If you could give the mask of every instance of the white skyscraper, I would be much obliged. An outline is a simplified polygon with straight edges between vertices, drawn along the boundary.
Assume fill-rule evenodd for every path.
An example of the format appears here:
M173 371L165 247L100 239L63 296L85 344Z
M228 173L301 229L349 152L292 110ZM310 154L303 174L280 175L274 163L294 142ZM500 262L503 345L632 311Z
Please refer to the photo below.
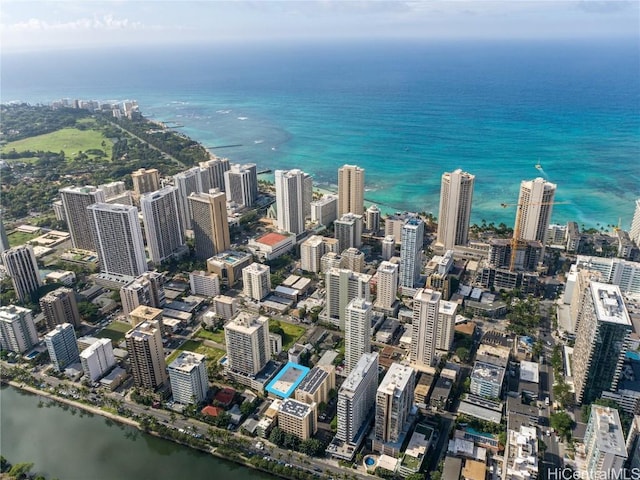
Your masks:
M103 376L117 363L113 351L112 340L105 338L100 338L85 349L79 354L85 377L94 383Z
M242 269L243 283L243 294L248 297L253 299L259 301L266 297L271 292L270 267L266 265L255 262Z
M345 165L338 170L338 210L337 215L339 217L347 213L352 213L360 215L364 215L364 200L365 170L355 165Z
M383 238L382 244L382 255L383 260L390 260L395 254L395 239L393 235L388 235Z
M361 298L370 302L370 288L369 283L372 276L361 273L357 273L347 269L331 268L325 273L326 297L326 309L324 312L324 319L329 321L343 330L345 326L345 313L347 305L355 298Z
M366 211L365 218L366 229L374 235L377 235L380 229L380 223L381 213L379 208L375 205L371 205Z
M430 367L435 359L436 341L438 316L440 308L441 293L428 289L418 289L414 297L413 305L412 328L411 351L411 363L419 367L422 366Z
M303 233L305 226L305 219L310 217L311 211L311 204L313 192L313 184L312 179L309 175L299 169L287 170L275 170L275 177L276 200L277 214L277 225L279 230L296 234Z
M58 371L62 372L71 364L80 362L79 352L74 329L70 323L58 325L51 331L45 335L44 339L52 362Z
M70 187L59 189L65 216L71 237L73 247L79 249L92 251L96 251L92 234L91 223L87 209L89 205L106 202L106 198L104 192L94 186L86 186L82 187Z
M237 164L233 164L228 171L224 171L225 183L225 191L228 201L240 206L251 207L256 201L258 196L257 169L255 164L247 164L241 165Z
M363 354L371 352L371 334L372 304L361 298L355 298L346 306L345 319L345 369L347 374L351 372Z
M441 299L439 307L436 336L436 349L448 351L451 349L453 343L455 330L455 321L458 303L442 300Z
M361 430L364 423L370 420L375 403L378 373L378 352L364 354L343 383L338 393L337 414L337 427L336 438L347 443L360 442L364 436Z
M442 175L437 237L437 244L442 245L446 249L451 249L456 245L466 245L468 241L468 234L475 176L459 169Z
M408 288L414 288L419 280L422 267L422 252L424 237L424 222L420 219L416 217L410 217L402 227L402 234L400 258L401 258L399 274L399 283L401 287Z
M531 181L522 181L521 184L516 217L516 232L519 232L518 236L518 240L537 240L544 243L551 217L556 189L556 184L551 183L541 178L537 178Z
M168 186L157 191L145 194L140 197L140 204L148 247L151 260L156 265L168 259L185 247L183 227L178 206L177 193L177 187Z
M377 294L375 304L376 307L382 309L391 309L393 305L397 300L399 269L398 265L384 260L377 269Z
M18 353L24 353L34 347L38 342L38 337L32 313L30 309L12 305L7 306L0 306L0 346L2 349Z
M237 316L224 326L229 368L244 375L254 375L264 368L270 357L269 328L269 321L267 317L254 315L248 312L239 312Z
M635 201L635 209L634 214L631 225L630 233L630 237L632 241L636 244L636 246L640 247L640 198Z
M8 249L1 253L2 263L11 279L18 299L22 302L30 299L30 295L38 289L42 284L38 267L33 249L30 245L23 245Z
M328 226L337 219L337 212L338 198L336 195L328 194L322 197L321 199L311 202L311 220L319 224Z
M206 397L209 386L205 359L204 355L191 352L183 351L168 367L170 383L174 401L184 405L191 404L198 404L203 401Z
M591 407L590 417L584 435L584 443L586 456L584 478L592 479L605 478L623 478L634 475L628 469L625 476L624 468L627 457L626 444L618 410L594 404Z
M204 162L200 162L199 165L202 170L203 191L207 192L211 189L217 189L223 192L225 191L224 173L229 170L230 166L229 159L216 157Z
M143 239L136 207L116 204L97 203L88 207L96 248L100 262L101 272L136 277L148 271Z
M186 230L191 230L192 226L191 222L192 218L188 197L193 193L200 193L204 191L202 178L203 174L203 170L199 167L194 167L174 175L174 184L177 189L177 194L178 206L180 214L182 228Z
M390 367L377 390L376 397L375 432L374 450L385 453L398 455L396 451L387 452L384 444L398 442L408 420L414 401L415 379L415 370L409 366L393 363ZM400 450L398 448L391 447L391 450Z
M330 252L338 253L338 240L315 235L309 237L300 244L301 270L309 272L318 273L321 269L321 260L324 254Z

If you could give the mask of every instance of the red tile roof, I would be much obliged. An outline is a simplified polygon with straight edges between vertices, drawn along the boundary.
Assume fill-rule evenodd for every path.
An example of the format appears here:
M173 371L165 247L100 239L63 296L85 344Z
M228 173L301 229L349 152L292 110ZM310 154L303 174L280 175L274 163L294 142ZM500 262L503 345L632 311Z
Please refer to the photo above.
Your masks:
M234 398L236 393L233 389L229 388L225 388L216 393L214 398L219 403L224 405L228 405L232 402Z
M201 412L203 414L210 415L208 416L216 417L225 411L224 410L224 409L220 407L210 406L211 405L204 407Z
M273 246L288 238L289 237L276 233L272 232L265 235L257 239L256 242L264 244L269 246Z

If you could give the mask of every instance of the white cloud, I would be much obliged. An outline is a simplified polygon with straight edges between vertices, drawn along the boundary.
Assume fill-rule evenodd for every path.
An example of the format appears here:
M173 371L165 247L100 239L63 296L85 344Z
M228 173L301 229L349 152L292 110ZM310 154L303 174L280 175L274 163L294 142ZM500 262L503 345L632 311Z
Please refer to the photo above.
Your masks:
M105 15L101 17L87 18L82 18L71 21L54 22L50 22L34 18L24 21L8 25L2 25L3 30L11 32L34 32L57 31L78 31L101 30L107 31L118 30L138 30L146 28L144 24L140 22L131 21L126 18L117 18L112 15Z

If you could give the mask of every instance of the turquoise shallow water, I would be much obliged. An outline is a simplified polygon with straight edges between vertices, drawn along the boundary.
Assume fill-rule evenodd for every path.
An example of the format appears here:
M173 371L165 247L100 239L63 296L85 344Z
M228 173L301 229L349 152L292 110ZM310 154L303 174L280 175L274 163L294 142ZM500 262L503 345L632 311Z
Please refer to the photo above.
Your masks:
M64 52L51 59L36 56L3 57L2 100L48 101L60 97L110 99L137 98L145 116L183 124L181 131L233 161L255 161L260 168L303 168L320 184L335 185L339 165L352 162L366 168L366 198L384 206L386 210L422 210L437 214L441 173L460 167L477 176L471 221L514 223L515 210L500 208L500 203L516 202L520 180L543 176L558 185L557 200L569 203L554 207L553 221L575 220L587 226L630 224L634 199L640 196L640 57L636 43L499 44L483 43L346 45L250 48L231 51L208 47L161 52L92 52L92 68L87 70L82 52ZM68 65L64 72L51 73L54 64ZM242 145L231 148L214 148L227 145ZM30 77L28 85L19 80Z

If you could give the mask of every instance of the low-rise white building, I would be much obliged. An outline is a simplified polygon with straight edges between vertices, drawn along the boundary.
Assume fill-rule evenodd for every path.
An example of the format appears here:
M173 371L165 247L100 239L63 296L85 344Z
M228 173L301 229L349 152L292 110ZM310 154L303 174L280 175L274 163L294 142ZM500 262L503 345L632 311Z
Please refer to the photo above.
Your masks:
M190 282L190 287L192 295L199 295L209 297L214 297L220 294L220 283L219 276L215 273L211 273L204 271L194 271L189 274Z

